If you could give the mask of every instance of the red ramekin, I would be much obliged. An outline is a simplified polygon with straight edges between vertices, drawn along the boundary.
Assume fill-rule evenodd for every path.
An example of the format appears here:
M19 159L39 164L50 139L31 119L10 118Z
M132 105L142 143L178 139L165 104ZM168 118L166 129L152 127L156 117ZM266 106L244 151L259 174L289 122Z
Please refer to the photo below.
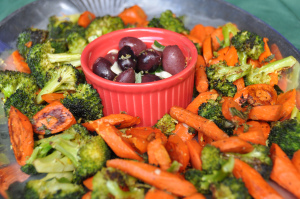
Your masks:
M197 51L194 45L189 39L182 35L168 30L157 28L130 28L116 31L106 34L92 41L84 50L81 57L81 64L88 83L92 84L99 94L102 100L104 115L114 114L124 112L133 116L139 116L141 119L141 124L138 126L153 126L164 114L168 113L172 106L178 106L185 107L191 102L193 93L195 66L197 59ZM179 73L163 80L147 83L121 83L107 80L98 76L92 72L92 66L96 59L101 56L104 57L111 49L118 49L119 42L122 38L127 36L136 37L146 43L149 49L155 40L164 45L177 45L181 50L187 59L187 65L185 69Z

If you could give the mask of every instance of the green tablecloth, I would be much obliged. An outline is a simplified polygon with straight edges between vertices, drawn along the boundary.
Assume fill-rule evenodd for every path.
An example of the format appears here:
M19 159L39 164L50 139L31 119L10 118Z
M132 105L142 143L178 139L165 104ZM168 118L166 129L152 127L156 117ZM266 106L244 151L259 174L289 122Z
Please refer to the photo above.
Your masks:
M274 28L286 38L295 46L300 50L300 36L299 38L300 31L300 0L225 0L245 10L259 18ZM0 0L0 21L17 9L36 0Z

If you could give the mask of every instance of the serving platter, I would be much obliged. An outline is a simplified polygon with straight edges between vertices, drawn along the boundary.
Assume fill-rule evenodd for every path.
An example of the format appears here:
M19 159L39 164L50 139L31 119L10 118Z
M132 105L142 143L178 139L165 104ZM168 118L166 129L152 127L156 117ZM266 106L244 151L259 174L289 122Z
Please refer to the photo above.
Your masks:
M46 29L48 22L48 18L53 15L65 15L81 12L88 10L93 12L98 16L102 16L107 14L116 15L128 7L137 4L147 13L148 19L159 16L161 12L169 9L178 16L185 16L184 21L189 30L195 25L200 23L204 25L217 26L225 24L227 22L234 22L241 30L245 29L256 33L263 37L269 37L269 45L276 43L284 57L292 55L300 62L300 52L287 40L279 33L271 27L259 19L243 10L222 0L185 0L184 2L181 0L94 0L40 0L31 3L17 10L0 22L0 70L6 69L7 64L1 64L16 47L16 39L19 33L25 28L32 27ZM15 163L14 155L10 147L7 125L7 118L4 117L2 105L0 106L0 153L4 153L7 156L11 163ZM291 78L293 81L289 83L289 88L297 88L299 83L298 77L300 70L294 70ZM17 185L14 190L17 194L22 188L22 183ZM287 196L285 198L294 198L283 190L279 190ZM278 189L280 188L273 184Z

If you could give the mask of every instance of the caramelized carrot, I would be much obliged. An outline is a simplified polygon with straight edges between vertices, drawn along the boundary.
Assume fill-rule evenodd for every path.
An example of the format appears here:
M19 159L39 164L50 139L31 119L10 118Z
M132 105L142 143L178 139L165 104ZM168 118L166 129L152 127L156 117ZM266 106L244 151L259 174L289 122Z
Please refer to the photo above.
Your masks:
M202 164L200 156L201 156L202 146L195 140L188 140L186 143L189 151L190 159L191 164L193 168L200 170L202 170Z
M211 145L212 145L220 149L220 151L226 153L226 152L239 153L248 153L252 151L254 149L252 145L240 138L235 136L230 137L225 139L212 142Z
M207 35L205 29L205 28L202 24L198 24L196 25L191 29L190 34L191 35L195 37L201 41L202 42L203 42Z
M129 135L129 136L142 138L150 142L151 141L155 139L160 138L161 139L163 144L165 145L166 141L167 143L167 138L165 134L162 133L160 129L152 127L134 127L127 129L125 133L127 134L125 135Z
M174 199L178 198L173 195L162 190L153 188L151 189L146 193L145 198L146 199L160 199L158 198L165 199Z
M119 136L121 133L117 128L109 124L105 123L98 123L95 128L97 133L104 139L107 144L118 157L132 159L140 161L143 161L143 157L142 159L136 152L130 144L123 140L121 136Z
M204 133L209 137L210 137L215 140L218 140L223 139L228 137L228 135L220 129L219 128L214 122L207 119L198 115L187 110L177 106L173 106L172 108L171 106L170 113L171 117L172 117L180 122L186 123L188 126L192 127L198 131L202 131Z
M140 27L147 25L147 16L143 9L139 6L137 5L135 5L128 8L125 8L118 16L122 19L125 25L132 24L134 24Z
M166 148L170 156L172 161L176 160L177 162L181 163L181 167L180 167L179 171L184 171L189 163L190 159L189 152L188 148L185 142L183 142L179 136L175 134L176 135L170 135L166 144Z
M203 103L206 103L208 100L213 99L213 100L217 99L218 95L218 93L214 90L210 91L209 91L201 93L195 98L193 100L187 107L186 110L190 111L196 114L198 113L199 106Z
M157 165L163 170L167 170L170 167L171 163L171 159L166 149L162 143L162 140L159 138L150 142L147 147L148 160L150 164Z
M48 103L50 104L51 103L54 101L59 101L63 99L64 99L64 94L60 93L48 93L50 94L46 94L42 95L42 99Z
M27 160L31 155L33 151L34 147L33 129L29 119L17 109L11 105L8 118L8 127L10 139L13 151L18 164L22 166L25 165Z
M261 129L257 130L248 130L247 132L238 134L238 137L243 140L249 142L254 143L252 144L257 144L266 145L267 138L265 136L261 130Z
M226 54L225 53L224 62L225 60L228 66L236 66L234 65L238 64L239 60L236 48L234 46L230 46Z
M92 191L89 191L83 195L81 199L91 199L92 195Z
M198 143L201 144L199 145L203 147L207 144L211 144L212 141L213 143L213 139L205 135L202 131L198 131Z
M83 181L83 185L90 190L93 190L93 177L93 176L86 179Z
M237 87L237 91L239 91L243 89L244 88L245 88L244 78L240 78L233 82L233 84Z
M203 42L203 57L206 63L206 65L208 65L210 60L213 58L212 42L211 36L210 38L209 36L205 38Z
M63 131L67 129L74 124L76 124L76 120L74 116L72 114L67 108L63 106L63 104L58 101L55 101L49 104L33 116L32 121L33 127L33 131L38 134L45 134L49 133L54 134Z
M203 56L199 55L198 56L196 65L195 78L195 84L196 90L200 93L208 91L209 85L206 73L206 64L204 59Z
M265 105L263 106L256 106L251 109L248 116L250 120L272 121L276 121L279 120L281 115L280 114L282 110L282 105Z
M222 31L222 27L219 27L215 29L211 34L212 43L213 49L215 52L218 48L219 50L220 45L220 41L223 41L224 39L223 33Z
M257 171L246 163L238 159L235 159L233 174L236 178L242 178L243 182L244 182L246 187L248 190L250 195L256 199L282 199L282 198L277 191L270 186Z
M273 168L271 173L270 178L278 184L293 194L298 198L300 198L300 188L299 190L300 184L300 174L293 164L289 158L277 144L273 143L272 143L270 151L273 164Z
M268 43L269 39L265 37L264 39L263 37L264 45L264 52L260 54L262 55L259 56L259 59L258 59L262 66L263 65L264 65L270 62L274 61L274 59L270 60L272 61L265 62L265 61L268 57L272 55L272 54L268 45Z
M192 138L196 135L194 134L196 133L190 132L190 127L183 123L178 123L177 125L176 123L175 130L172 132L177 135L185 142L189 140L194 139Z
M232 111L233 108L240 112L244 112L245 110L245 109L241 107L238 103L234 101L232 97L225 97L227 98L223 98L222 109L222 113L224 117L228 120L238 123L240 125L244 123L245 123L246 119L244 118L239 117L233 114Z
M296 89L292 89L292 90L286 92L279 95L277 99L277 104L283 105L282 106L282 110L280 114L280 118L281 122L283 120L289 119L292 111L293 109L296 105Z
M30 73L31 73L31 71L28 65L25 61L25 60L21 55L18 50L15 50L12 54L13 62L16 67L16 68L19 72Z
M106 123L110 123L109 124L117 127L118 128L125 128L130 127L136 125L140 123L140 119L139 117L135 117L127 114L111 114L109 115L96 120L84 123L81 124L86 127L89 131L95 131L94 124Z
M291 160L293 164L300 174L300 149L296 151L293 155L292 160Z
M119 169L124 172L134 177L138 178L138 179L159 189L165 190L176 195L181 196L188 196L193 194L197 192L197 191L193 184L175 174L165 171L161 170L158 168L145 163L130 160L118 159L107 160L107 167L111 167Z
M80 16L78 20L78 25L83 27L85 28L96 18L95 14L91 13L93 12L88 11L84 11Z

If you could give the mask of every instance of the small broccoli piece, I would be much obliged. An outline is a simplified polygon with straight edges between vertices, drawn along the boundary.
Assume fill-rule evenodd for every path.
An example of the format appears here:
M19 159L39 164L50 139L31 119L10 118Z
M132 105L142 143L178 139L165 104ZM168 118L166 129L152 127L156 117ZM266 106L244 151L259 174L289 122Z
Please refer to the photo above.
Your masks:
M256 34L252 32L244 30L245 31L239 31L236 35L232 37L231 42L231 44L238 50L236 51L245 52L247 56L255 60L257 60L262 52L264 52L264 45L263 38Z
M93 184L92 199L105 198L109 198L109 196L114 196L112 197L117 198L130 199L128 198L143 199L144 197L145 191L143 188L139 188L137 183L137 179L117 169L108 167L110 168L102 168L100 172L99 170L97 173L93 178Z
M235 125L232 121L228 120L223 116L222 111L222 104L220 103L221 97L220 97L215 100L209 100L205 103L202 103L199 107L198 111L198 115L199 115L214 122L217 126L227 134L232 136Z
M209 144L208 144L204 146L201 152L202 169L207 172L209 173L215 170L219 170L221 167L224 160L223 160L219 149Z
M101 99L97 91L92 86L92 85L85 83L87 84L79 84L76 89L77 90L73 93L67 94L63 100L61 101L64 106L70 110L70 111L76 119L77 121L81 120L79 121L85 122L98 119L102 117L103 116L102 109L103 111L103 106L101 100Z
M110 150L103 139L99 136L94 136L90 135L86 128L79 124L75 124L65 131L64 130L64 134L76 134L75 138L70 140L64 139L60 137L51 141L50 144L53 148L60 152L71 160L75 168L74 173L74 181L79 184L83 180L93 175L104 166L106 162L110 157Z
M78 33L76 32L72 32L74 33L69 34L67 38L67 42L68 48L70 53L82 53L83 49L87 46L88 42L85 38Z
M54 50L54 53L64 53L68 51L67 41L64 39L50 39L49 41L51 46Z
M110 32L121 29L124 29L124 23L120 17L114 16L107 15L100 17L96 17L89 25L86 29L85 32L85 38L90 42L99 37Z
M231 40L230 39L230 35L235 36L239 31L237 27L233 24L232 23L228 23L222 26L222 31L224 38L222 47L226 47L230 45Z
M210 189L212 193L213 198L218 199L229 199L227 198L234 199L251 199L251 197L242 179L237 179L233 177L229 177L227 178L226 178L222 181L217 183L211 184Z
M271 158L269 157L270 153L270 151L269 147L263 145L257 144L253 144L254 150L250 152L245 154L233 153L226 153L223 155L228 156L232 156L241 160L247 163L248 164L261 174L263 178L268 179L272 170L273 165L272 162Z
M279 121L272 123L271 128L271 130L268 139L268 145L271 146L273 142L274 143L278 144L285 153L291 158L292 158L294 153L298 150L300 149L300 141L299 143L300 135L300 120L299 116L300 116L298 108L297 110L295 116L291 116L291 118L283 121Z
M5 114L8 118L8 116L10 109L11 105L12 106L16 108L30 119L39 111L45 107L44 105L39 105L35 103L37 95L35 93L31 93L22 89L17 89L17 91L10 96L5 102L4 105Z
M245 76L245 85L258 84L270 84L271 77L268 75L271 73L277 72L279 75L282 70L285 70L292 67L297 61L293 56L289 56L289 57L284 58L270 63L263 66L259 68L252 68L249 73Z
M52 199L56 198L67 199L72 198L77 199L81 199L85 192L84 188L80 185L74 184L71 183L72 177L70 177L71 173L66 173L62 174L49 174L45 177L41 179L35 180L31 180L27 182L24 191L24 198L27 199L36 199L43 198Z
M148 22L148 27L152 27L161 28L167 29L178 33L189 34L189 30L185 27L183 20L183 16L177 17L175 15L171 10L167 10L164 12L162 12L159 18L154 18Z
M160 129L162 132L163 133L168 136L169 134L170 136L175 129L175 127L178 122L178 121L172 118L169 114L165 114L162 118L160 118L156 124L155 123L154 127Z
M77 32L83 36L84 36L85 32L85 29L77 24L80 14L70 14L72 15L56 16L52 16L48 18L49 22L47 26L47 28L49 32L49 38L53 39L57 39L62 38L66 39L70 33L71 34L73 32Z
M236 91L236 86L232 83L236 80L246 75L250 72L251 68L251 65L247 64L233 67L229 66L228 66L223 62L219 62L218 64L214 64L209 67L206 67L206 72L209 83L210 89L214 89L216 90L223 95L232 97L235 95Z
M42 95L56 92L61 91L67 91L72 90L72 91L76 90L76 86L79 81L79 73L77 69L71 65L64 65L57 67L52 70L49 70L50 75L51 73L51 78L47 81L45 85L38 94L37 97L37 103L39 104L43 102Z
M34 28L28 28L21 32L18 36L16 45L19 52L26 60L27 55L29 51L30 47L36 44L43 43L46 41L48 35L48 31Z
M7 98L8 98L19 89L21 89L28 93L35 93L38 89L37 83L35 79L31 74L23 73L16 71L12 71L7 70L3 71L0 71L0 92L3 93L5 98L2 100L5 102Z
M186 180L190 181L196 188L200 193L205 194L209 194L210 192L210 188L211 184L214 184L222 181L230 175L233 169L234 165L234 158L230 158L229 160L223 163L219 169L208 172L204 170L190 169L187 170L184 175Z
M36 78L37 84L40 88L43 88L51 76L52 71L57 65L66 64L72 64L73 66L77 66L80 62L80 60L81 54L61 53L56 53L54 54L55 49L51 47L51 43L52 42L48 41L42 44L37 44L32 47L31 48L28 54L27 61L29 67L31 71L33 76Z

